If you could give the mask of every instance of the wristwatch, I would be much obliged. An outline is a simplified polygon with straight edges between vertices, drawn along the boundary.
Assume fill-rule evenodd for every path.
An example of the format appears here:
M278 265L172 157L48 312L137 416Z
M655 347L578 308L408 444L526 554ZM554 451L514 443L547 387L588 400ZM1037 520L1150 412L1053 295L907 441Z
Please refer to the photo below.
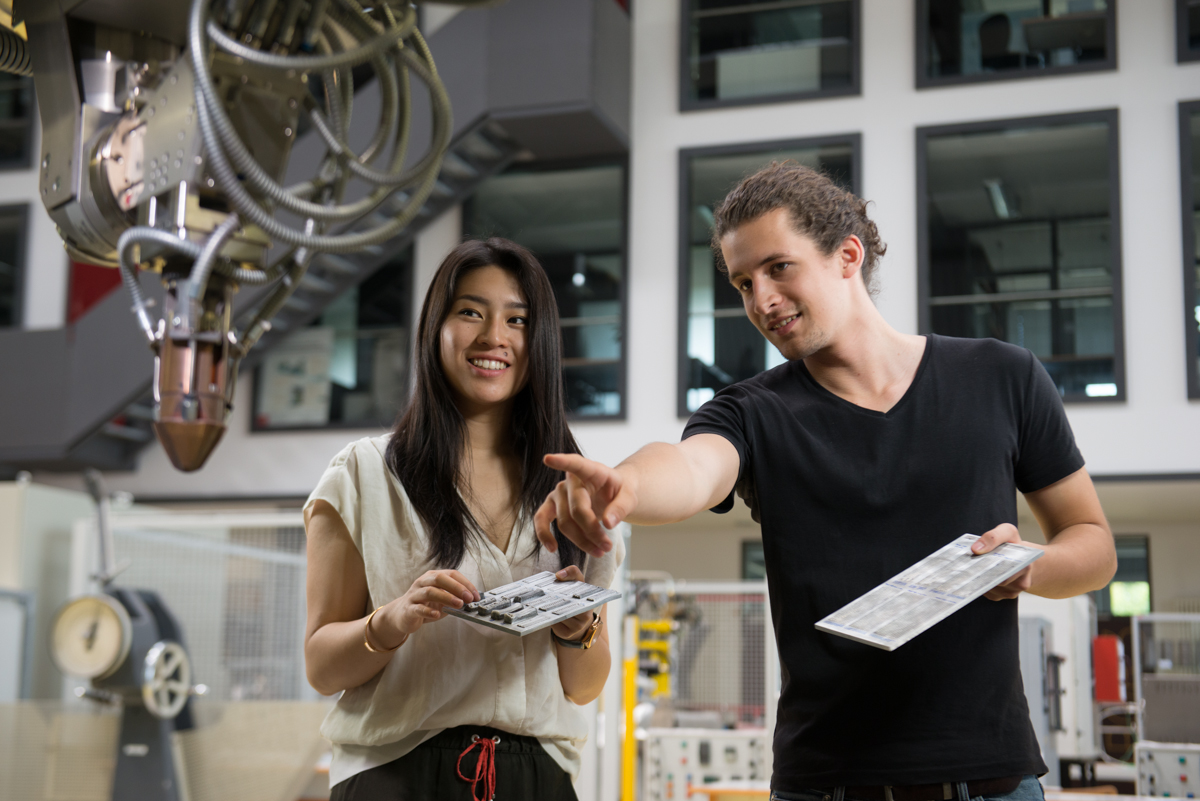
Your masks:
M560 637L552 631L550 632L554 642L561 646L571 648L587 650L592 646L597 635L602 625L602 620L598 614L593 611L593 620L590 625L586 628L578 640L567 640Z

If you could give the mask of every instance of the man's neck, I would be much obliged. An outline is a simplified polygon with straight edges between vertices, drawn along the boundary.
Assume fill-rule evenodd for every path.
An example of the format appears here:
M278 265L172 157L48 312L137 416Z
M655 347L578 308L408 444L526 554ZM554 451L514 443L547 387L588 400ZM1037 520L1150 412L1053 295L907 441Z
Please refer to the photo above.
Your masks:
M890 326L869 300L866 308L862 308L842 326L829 345L803 360L815 380L834 394L853 404L885 413L899 402L913 382L926 346L925 337L902 334Z

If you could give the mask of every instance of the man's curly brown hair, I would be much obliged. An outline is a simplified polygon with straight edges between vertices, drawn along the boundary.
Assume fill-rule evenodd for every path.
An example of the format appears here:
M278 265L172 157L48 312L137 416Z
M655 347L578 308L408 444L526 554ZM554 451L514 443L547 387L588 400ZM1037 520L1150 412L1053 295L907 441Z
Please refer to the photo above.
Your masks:
M726 234L751 221L779 208L788 209L796 232L810 237L824 255L831 255L849 235L857 236L866 250L861 271L864 284L873 295L877 290L874 281L879 257L886 253L886 246L880 238L876 225L867 215L867 202L840 187L824 174L789 159L771 164L741 181L715 209L711 244L718 269L727 275L728 269L720 250L720 241Z

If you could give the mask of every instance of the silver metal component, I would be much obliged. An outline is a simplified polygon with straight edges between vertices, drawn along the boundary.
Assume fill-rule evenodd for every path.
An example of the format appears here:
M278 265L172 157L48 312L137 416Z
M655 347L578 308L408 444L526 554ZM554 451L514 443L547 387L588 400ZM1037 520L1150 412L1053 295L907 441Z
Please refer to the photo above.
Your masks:
M191 692L191 668L186 652L178 642L160 641L151 647L144 660L141 692L143 704L155 716L162 719L172 719L180 713L186 704Z
M580 582L559 582L553 572L545 571L516 582L486 591L480 601L466 605L461 609L446 609L449 614L484 626L520 636L540 630L571 616L591 610L620 597L620 593ZM583 600L571 597L570 590L584 595Z
M219 441L231 405L237 363L264 333L300 285L313 258L322 252L368 251L405 232L432 201L444 200L437 179L453 131L449 99L418 29L416 8L402 3L364 9L353 3L312 3L302 21L303 4L290 2L277 21L259 4L244 29L238 12L207 0L191 0L185 27L179 4L150 16L103 12L103 22L77 0L23 4L43 130L39 192L73 259L120 268L138 324L157 357L155 430L177 467L196 470ZM382 103L376 135L358 152L350 144L355 66L370 64L380 84ZM311 179L291 188L282 185L302 113L309 115L325 149ZM428 87L432 124L427 151L417 159L407 152L414 77ZM273 286L240 336L230 328L232 296L244 284ZM140 269L160 271L174 296L160 321L152 317L137 276ZM352 178L369 186L355 201L343 199ZM68 34L68 17L87 18L89 27ZM273 265L265 257L273 245L285 252ZM275 217L277 212L288 212L299 224ZM310 90L311 77L325 92ZM221 227L232 218L236 230Z
M127 91L126 80L126 62L114 58L109 51L105 59L85 59L80 61L80 73L82 80L84 96L84 102L106 112L118 113L122 112Z
M504 615L504 619L506 623L512 623L529 619L537 615L539 610L536 608L528 608L519 614Z
M104 166L109 188L119 207L126 212L137 206L145 188L143 183L146 124L134 113L130 111L118 121L111 135L98 154Z
M544 612L555 610L571 602L571 599L561 598L558 598L538 605L538 609Z

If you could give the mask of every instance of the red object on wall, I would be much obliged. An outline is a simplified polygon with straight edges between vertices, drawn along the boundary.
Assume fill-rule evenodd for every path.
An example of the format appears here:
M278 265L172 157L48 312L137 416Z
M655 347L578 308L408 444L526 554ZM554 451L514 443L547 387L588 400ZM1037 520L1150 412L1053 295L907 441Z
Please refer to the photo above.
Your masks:
M1095 685L1095 700L1101 702L1127 702L1126 691L1124 645L1120 637L1113 635L1101 635L1094 638L1092 648L1094 681Z
M81 317L93 306L104 298L122 283L119 269L72 261L71 268L67 315L68 324L73 323Z

